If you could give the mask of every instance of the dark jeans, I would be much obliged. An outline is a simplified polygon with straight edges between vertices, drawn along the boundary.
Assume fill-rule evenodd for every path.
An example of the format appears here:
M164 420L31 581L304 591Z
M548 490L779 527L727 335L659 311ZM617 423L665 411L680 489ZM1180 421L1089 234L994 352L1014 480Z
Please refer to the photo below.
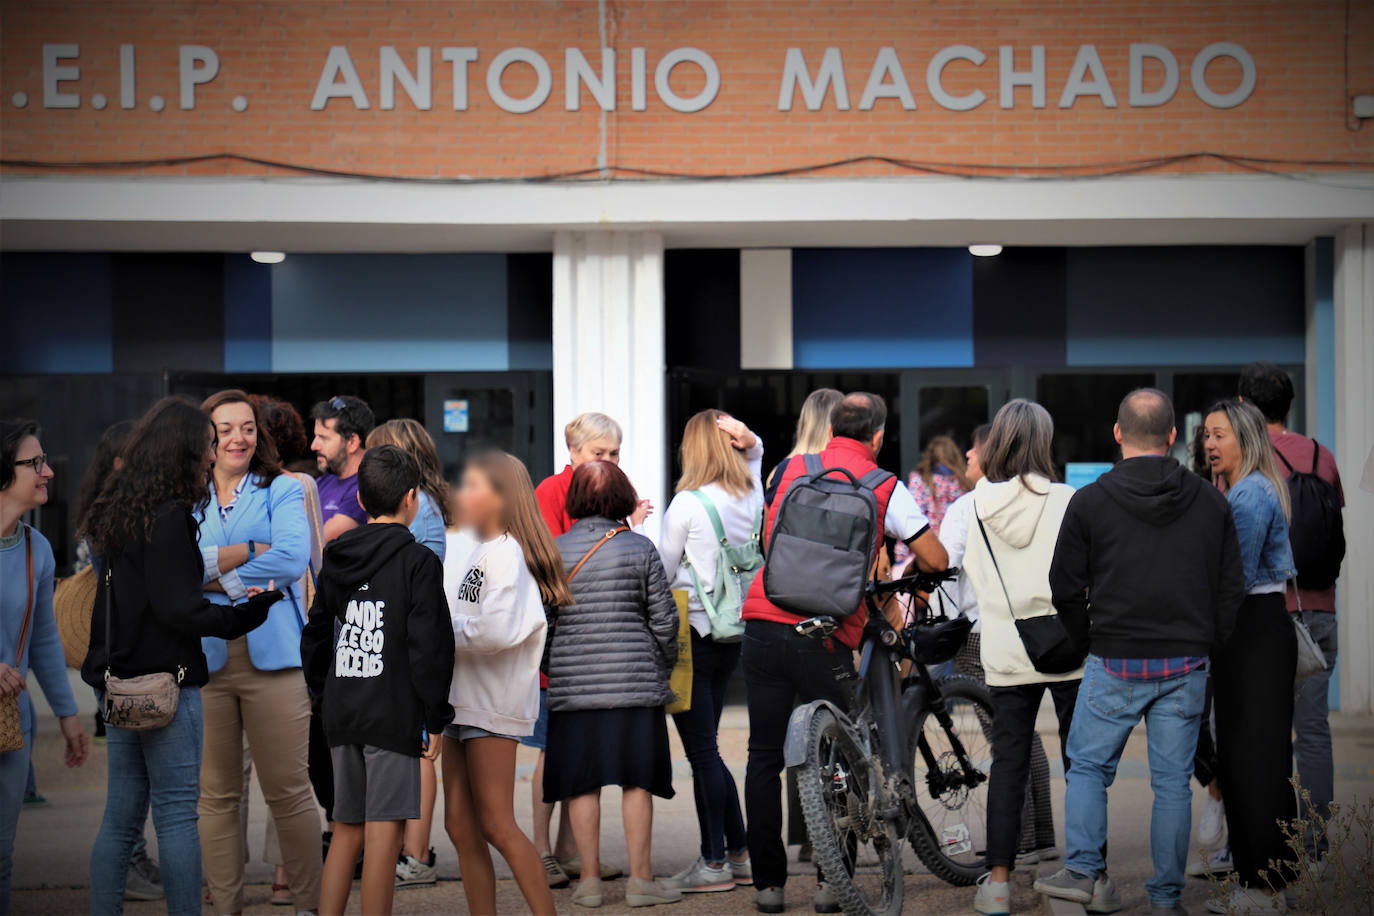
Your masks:
M783 837L782 772L784 768L784 741L795 697L806 703L824 698L847 710L852 702L852 679L837 679L837 674L853 676L852 650L833 639L820 640L798 635L789 624L749 620L743 640L742 662L747 684L750 731L745 786L748 842L756 888L784 887L787 879L787 857Z
M1334 796L1334 767L1329 715L1329 683L1338 657L1337 622L1335 613L1321 610L1304 610L1301 615L1312 636L1322 650L1329 667L1305 681L1296 696L1293 723L1295 735L1294 749L1297 769L1302 788L1309 792L1316 815L1324 820L1330 817L1330 804ZM1307 840L1308 852L1316 856L1324 856L1328 850L1328 840L1325 831L1310 831Z
M1056 709L1065 769L1068 770L1067 740L1079 686L1078 680L991 688L994 710L992 729L992 761L987 804L988 866L1014 867L1020 839L1023 806L1030 774L1032 744L1036 733L1036 719L1045 690L1050 692Z
M1213 657L1213 682L1220 785L1225 804L1232 855L1240 883L1246 887L1283 888L1288 868L1269 869L1269 861L1288 862L1294 858L1278 823L1292 821L1298 810L1290 781L1293 762L1292 732L1297 643L1281 593L1248 596L1239 611L1235 631L1223 650Z
M690 709L673 717L693 773L695 805L701 836L701 855L709 863L724 862L727 851L740 852L748 846L744 821L734 777L720 755L717 738L727 686L740 658L742 643L717 643L710 636L702 637L694 629L691 633L693 679Z

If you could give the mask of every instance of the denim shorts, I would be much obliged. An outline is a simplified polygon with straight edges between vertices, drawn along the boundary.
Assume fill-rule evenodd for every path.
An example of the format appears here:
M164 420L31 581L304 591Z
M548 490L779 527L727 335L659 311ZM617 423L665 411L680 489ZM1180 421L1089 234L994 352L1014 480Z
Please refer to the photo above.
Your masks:
M495 737L510 740L521 740L511 736L492 732L476 726L451 724L444 729L444 736L461 742L465 742L473 739Z
M539 714L535 724L533 734L519 739L522 745L540 750L545 750L547 746L548 718L547 697L547 688L542 688L539 693Z

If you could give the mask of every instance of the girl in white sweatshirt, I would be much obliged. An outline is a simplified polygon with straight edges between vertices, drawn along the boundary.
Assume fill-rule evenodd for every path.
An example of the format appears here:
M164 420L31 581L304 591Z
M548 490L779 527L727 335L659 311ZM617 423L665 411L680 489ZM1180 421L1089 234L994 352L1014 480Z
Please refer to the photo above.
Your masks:
M533 486L525 466L509 453L493 452L473 458L467 465L458 498L462 522L480 537L451 607L456 652L450 699L455 711L454 723L445 730L443 775L446 829L459 854L468 909L474 913L496 913L495 876L488 844L495 847L507 861L531 911L538 916L556 912L540 856L516 823L513 806L516 752L519 737L531 734L538 714L538 677L546 630L546 608L572 604L561 560L535 501Z

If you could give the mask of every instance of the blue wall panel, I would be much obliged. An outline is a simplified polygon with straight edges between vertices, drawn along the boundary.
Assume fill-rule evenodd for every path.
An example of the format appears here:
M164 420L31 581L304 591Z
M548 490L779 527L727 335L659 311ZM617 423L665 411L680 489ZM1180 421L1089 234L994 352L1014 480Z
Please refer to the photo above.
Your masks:
M1067 268L1067 363L1078 366L1243 364L1262 359L1278 363L1303 363L1305 343L1303 250L1298 247L1146 247L1138 248L1069 248Z
M0 256L0 373L107 373L113 371L111 256L103 253L7 253Z
M224 275L224 366L226 372L266 372L272 370L272 271L270 266L256 263L246 254L225 254Z
M272 370L277 371L429 371L506 370L510 366L507 327L506 256L499 254L387 255L292 255L272 269Z
M793 365L799 369L940 367L972 367L974 359L971 255L963 248L798 249L793 252Z

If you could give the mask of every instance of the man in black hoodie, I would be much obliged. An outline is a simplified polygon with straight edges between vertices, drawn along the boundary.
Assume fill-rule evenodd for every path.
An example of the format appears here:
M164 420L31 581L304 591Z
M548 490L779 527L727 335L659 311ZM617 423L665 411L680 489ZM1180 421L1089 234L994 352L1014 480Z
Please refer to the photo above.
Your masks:
M437 757L439 737L454 715L447 698L454 660L454 639L442 582L442 564L431 550L417 543L408 528L417 513L420 476L416 460L399 448L388 445L369 450L358 470L358 497L370 520L368 525L345 532L326 547L316 595L302 639L303 666L311 694L323 694L323 725L332 756L335 785L335 833L324 868L320 912L324 916L344 913L358 856L365 849L362 880L362 911L389 914L405 821L420 817L420 756Z
M1228 639L1246 591L1235 528L1225 496L1167 455L1176 435L1172 405L1161 391L1139 388L1121 402L1114 434L1124 457L1109 473L1075 493L1066 511L1050 571L1053 601L1064 624L1090 650L1066 751L1072 764L1067 775L1065 869L1035 882L1037 892L1087 904L1095 881L1106 870L1107 792L1132 729L1143 717L1146 721L1154 802L1151 820L1151 849L1156 873L1145 885L1155 916L1180 913L1191 822L1191 774L1205 696L1207 662L1212 650Z

